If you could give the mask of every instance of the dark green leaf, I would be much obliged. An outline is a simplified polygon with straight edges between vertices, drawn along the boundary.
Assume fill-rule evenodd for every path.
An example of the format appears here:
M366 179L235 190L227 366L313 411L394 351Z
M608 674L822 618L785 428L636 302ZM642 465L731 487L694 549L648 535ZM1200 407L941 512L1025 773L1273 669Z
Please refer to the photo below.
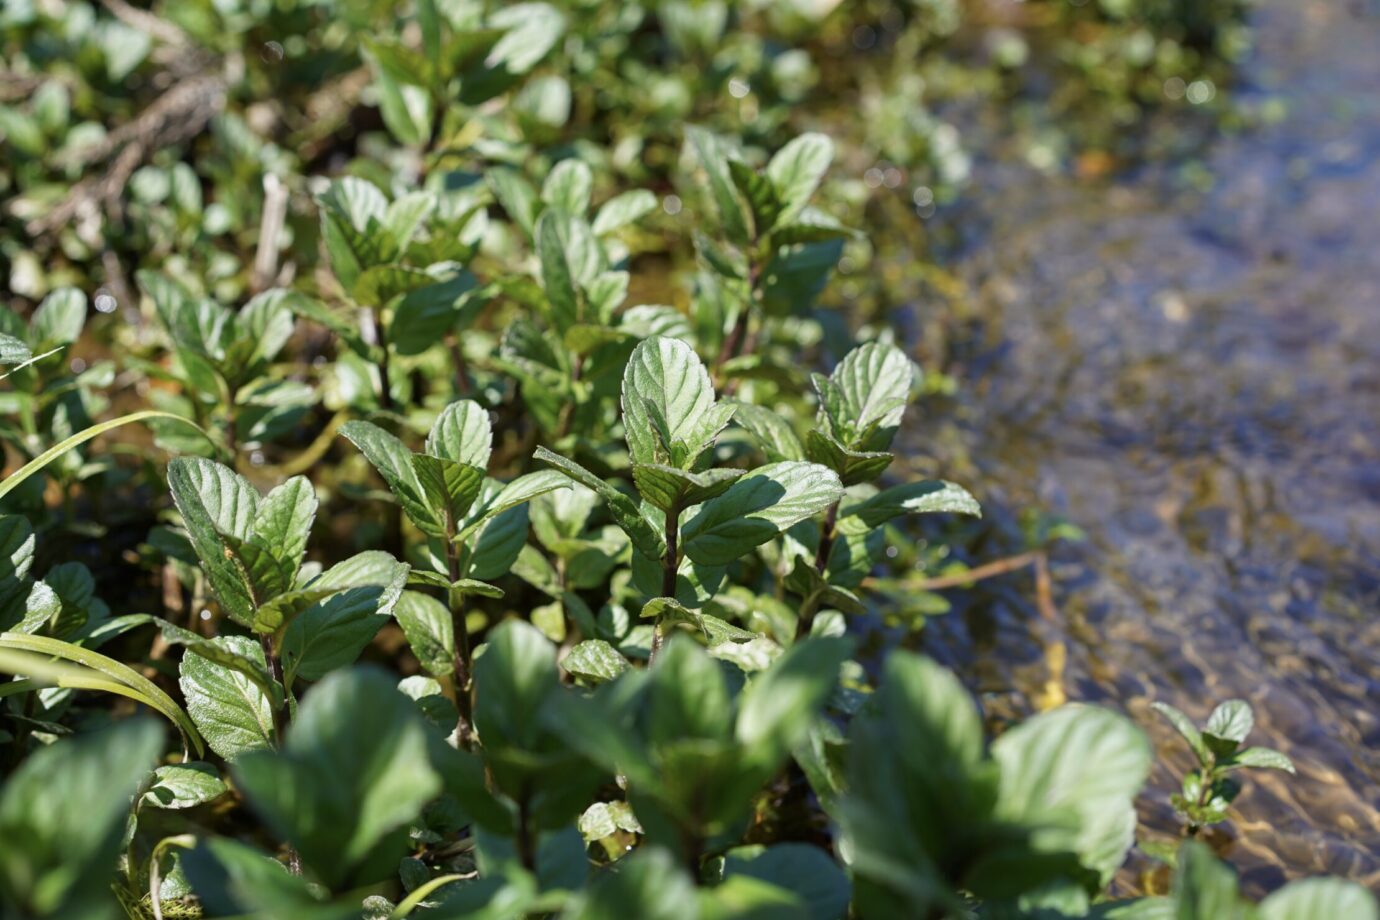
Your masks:
M425 670L432 675L443 677L453 673L455 664L454 620L450 611L439 601L427 595L411 591L403 591L394 610L394 615L402 629L412 650Z
M722 494L705 502L682 529L685 554L696 562L713 565L730 563L798 522L819 513L842 496L842 487L836 474L817 464L788 461L765 465L741 478Z
M41 749L29 756L0 789L0 845L0 895L16 917L103 918L115 916L110 884L131 797L159 753L163 738L161 727L150 721L134 720L97 733L66 740Z
M241 756L234 765L235 780L259 815L281 837L294 845L306 863L331 887L346 879L352 866L367 856L384 835L415 820L423 805L441 790L441 779L431 767L427 753L427 729L412 702L396 690L392 679L378 670L358 669L329 675L305 696L281 753L258 752Z

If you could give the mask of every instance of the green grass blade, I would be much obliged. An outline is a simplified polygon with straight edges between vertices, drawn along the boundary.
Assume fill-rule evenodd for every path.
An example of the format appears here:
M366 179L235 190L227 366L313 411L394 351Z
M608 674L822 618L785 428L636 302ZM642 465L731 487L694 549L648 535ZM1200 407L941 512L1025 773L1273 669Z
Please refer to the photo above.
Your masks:
M130 423L142 421L152 418L162 418L178 421L191 426L210 440L206 432L193 422L175 414L157 410L143 410L94 425L65 439L42 453L0 483L0 500L26 479L66 452L110 430Z
M178 727L184 738L184 747L194 748L198 756L204 756L204 745L195 726L182 708L153 683L131 668L115 660L85 648L46 637L7 632L0 634L0 651L7 649L54 657L82 665L139 694L132 697L161 713ZM65 679L78 679L74 676Z

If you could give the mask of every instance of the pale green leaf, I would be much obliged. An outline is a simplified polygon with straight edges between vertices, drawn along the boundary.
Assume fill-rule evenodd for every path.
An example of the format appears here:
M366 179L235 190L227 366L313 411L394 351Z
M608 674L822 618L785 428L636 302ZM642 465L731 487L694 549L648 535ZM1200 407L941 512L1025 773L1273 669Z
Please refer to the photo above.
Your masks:
M430 431L426 444L427 454L485 469L488 465L492 444L493 434L488 412L473 400L462 400L449 404L437 418Z
M1124 716L1102 709L1073 704L1037 716L1007 731L994 742L991 752L1002 770L998 814L1014 821L1045 828L1035 844L1045 851L1074 851L1084 866L1098 874L1104 886L1121 865L1134 840L1136 821L1133 803L1147 778L1153 751L1143 733Z
M211 748L224 759L232 760L243 752L270 747L274 744L274 724L272 703L266 693L247 675L199 655L190 648L181 661L179 682L189 714ZM259 643L244 637L225 636L205 641L254 663L259 668L267 670Z
M833 158L833 143L826 135L812 132L799 136L788 143L773 156L765 170L775 188L782 204L777 223L788 222L805 207L822 180Z

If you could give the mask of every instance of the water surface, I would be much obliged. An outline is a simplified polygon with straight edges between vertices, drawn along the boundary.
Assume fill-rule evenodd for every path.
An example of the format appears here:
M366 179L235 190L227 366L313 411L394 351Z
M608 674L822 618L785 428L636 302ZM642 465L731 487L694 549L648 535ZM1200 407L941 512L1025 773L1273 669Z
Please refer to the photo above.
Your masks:
M1151 733L1161 754L1141 806L1144 833L1172 834L1177 824L1167 801L1191 757L1147 705L1161 699L1203 719L1216 701L1241 696L1254 705L1259 726L1250 741L1279 748L1295 759L1298 777L1255 770L1237 804L1223 849L1255 896L1291 877L1332 872L1380 888L1380 323L1380 6L1269 0L1257 10L1258 45L1236 91L1246 104L1276 96L1289 110L1278 125L1213 140L1202 154L1211 190L1189 192L1178 163L1105 182L1040 175L1011 156L981 165L959 221L977 229L950 266L967 284L994 348L967 367L961 409L983 496L1014 506L1040 503L1085 528L1087 544L1055 554L1057 619L1050 625L1010 596L932 621L923 645L962 668L981 692L1036 697L1049 676L1048 644L1068 652L1061 679L1066 697L1122 706Z

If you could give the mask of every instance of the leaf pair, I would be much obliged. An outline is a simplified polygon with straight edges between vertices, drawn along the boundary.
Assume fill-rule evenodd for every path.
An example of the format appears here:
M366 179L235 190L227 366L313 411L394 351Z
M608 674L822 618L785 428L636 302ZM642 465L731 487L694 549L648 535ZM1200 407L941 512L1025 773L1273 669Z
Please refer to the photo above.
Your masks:
M474 401L464 400L447 405L432 426L424 453L413 453L401 440L368 421L351 421L341 427L341 434L354 443L377 470L411 522L429 537L463 546L465 554L460 575L461 579L492 578L508 570L525 540L527 520L524 504L537 496L565 486L562 477L548 471L524 475L505 485L485 476L491 450L492 432L487 412Z
M316 494L305 477L294 477L261 497L248 481L223 464L199 458L177 458L168 465L169 487L203 569L225 612L240 625L268 635L320 598L319 591L303 591L296 583L317 508Z
M813 460L835 469L847 486L876 479L890 464L893 458L889 450L903 416L913 383L913 365L897 348L881 343L870 343L852 350L827 378L817 373L811 376L820 402L815 427L807 436L806 453Z

